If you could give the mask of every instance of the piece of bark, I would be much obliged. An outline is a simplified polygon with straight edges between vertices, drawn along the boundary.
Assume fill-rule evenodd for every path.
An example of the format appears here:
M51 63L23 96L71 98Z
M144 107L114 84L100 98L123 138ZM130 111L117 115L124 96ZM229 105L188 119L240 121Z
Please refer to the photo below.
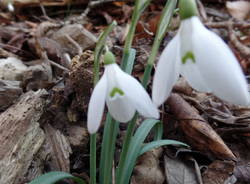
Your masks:
M78 148L87 149L88 144L89 140L89 135L87 129L83 127L72 125L74 126L69 126L67 129L67 135L68 135L67 137L71 146L80 149Z
M45 124L44 127L46 137L45 152L47 152L46 157L50 162L48 163L51 170L58 170L66 172L70 172L70 162L69 157L72 152L71 148L67 139L59 130L57 130L54 128L49 124Z
M94 47L97 40L97 38L90 32L86 29L80 24L73 24L71 25L67 25L63 27L53 34L52 39L54 40L61 45L62 48L65 53L69 53L72 56L78 55L83 54L81 53L87 49L90 49Z
M2 111L4 110L14 103L14 102L22 93L22 89L18 86L20 86L20 82L18 81L12 81L4 80L0 80L0 111Z
M45 90L40 90L36 92L31 91L26 93L22 95L17 103L10 107L4 112L0 116L0 138L1 142L0 147L0 184L19 184L23 182L23 177L32 161L34 156L37 152L41 146L45 139L45 136L42 129L39 126L38 122L44 110L46 103L46 99L44 98L47 93Z
M38 64L28 67L26 71L23 73L22 88L28 91L30 90L34 90L34 91L48 87L50 83L51 83L53 78L51 65L50 64L48 60L49 59L39 59L41 60L33 61L33 62Z
M236 158L221 138L203 118L198 114L196 110L187 103L182 97L177 94L171 94L167 102L170 108L170 110L179 121L179 125L183 132L189 144L196 149L205 153L210 154L215 157L222 159L236 160Z

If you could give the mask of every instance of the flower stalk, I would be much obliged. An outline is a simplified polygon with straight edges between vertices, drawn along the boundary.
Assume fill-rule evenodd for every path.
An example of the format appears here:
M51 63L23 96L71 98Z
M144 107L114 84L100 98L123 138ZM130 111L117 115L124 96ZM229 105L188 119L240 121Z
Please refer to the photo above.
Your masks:
M176 6L177 0L172 0L167 2L162 13L160 20L159 26L158 26L156 35L152 49L151 53L147 62L147 64L146 68L144 72L142 83L143 87L146 88L149 80L150 80L150 77L153 66L159 47L162 40L163 39L168 27ZM136 114L131 121L128 126L125 137L120 157L119 164L117 168L116 182L119 184L121 176L123 173L122 172L128 152L129 146L132 138L136 123L138 115L139 114ZM159 137L158 135L157 140Z
M95 87L97 83L99 80L99 71L100 65L99 63L102 52L105 46L105 43L108 35L113 29L117 24L116 21L113 21L101 34L98 39L95 49L94 54L94 79L93 86ZM90 184L96 184L96 133L94 133L90 135Z

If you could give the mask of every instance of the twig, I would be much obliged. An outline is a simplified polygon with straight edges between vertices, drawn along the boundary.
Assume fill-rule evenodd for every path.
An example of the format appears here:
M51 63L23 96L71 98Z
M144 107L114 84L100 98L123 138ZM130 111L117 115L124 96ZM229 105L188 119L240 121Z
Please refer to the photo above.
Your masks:
M250 28L250 22L244 22L246 21L238 22L231 22L231 23L228 21L222 21L220 22L209 22L205 23L205 25L211 28L226 28L224 29L228 28L228 25L231 24L232 24L233 27L237 27L241 29L246 29Z
M72 23L72 22L76 23L76 22L78 23L85 20L87 16L91 9L92 9L97 6L101 5L101 4L110 2L114 2L116 0L95 0L97 1L90 0L87 6L87 7L83 13L79 16L69 20L67 23Z
M199 0L197 1L198 5L200 14L204 22L207 22L208 21L208 17L204 6L201 1L202 0Z
M71 71L70 70L59 64L55 63L55 62L48 59L49 63L54 66L58 68L67 72Z
M249 58L250 56L250 48L241 43L238 39L233 29L233 28L232 24L228 24L228 26L229 36L230 40L233 44L241 53L241 54L247 58Z

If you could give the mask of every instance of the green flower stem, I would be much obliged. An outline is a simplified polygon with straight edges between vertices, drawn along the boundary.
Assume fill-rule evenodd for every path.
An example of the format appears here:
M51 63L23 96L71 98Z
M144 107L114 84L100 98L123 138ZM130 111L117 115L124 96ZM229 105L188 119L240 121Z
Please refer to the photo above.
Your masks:
M177 0L169 0L166 4L163 10L162 15L160 19L160 23L158 26L156 35L154 41L150 56L149 56L146 67L144 73L142 81L142 85L146 88L150 79L151 73L154 63L156 57L160 46L161 42L165 35L171 19L173 15L177 2Z
M94 86L96 85L99 79L100 58L102 54L103 48L104 50L106 40L108 35L113 29L117 24L114 20L101 34L98 39L95 49L94 54ZM96 184L96 134L91 134L90 137L90 184Z
M100 179L99 183L102 184L109 184L111 183L112 175L112 163L115 149L115 145L116 139L118 133L119 127L119 123L114 120L110 115L109 112L106 119L106 120L104 129L102 147L101 151L100 168L99 179Z
M104 50L106 40L108 35L113 29L117 24L116 21L113 21L100 35L97 42L94 53L94 86L95 86L99 79L99 75L100 61L99 63L100 59L100 58L102 54L103 48Z
M151 0L136 0L135 6L132 17L129 29L129 31L126 38L125 43L123 55L122 59L121 68L124 69L127 64L128 59L130 54L130 51L132 44L135 32L136 26L140 17L141 14L149 4Z
M96 184L96 133L92 134L90 136L90 184Z
M129 123L128 126L124 140L122 150L120 157L118 166L116 172L116 184L121 184L120 181L121 175L124 173L122 172L125 164L126 158L127 156L130 143L133 136L133 133L135 128L138 115L137 111L133 118Z

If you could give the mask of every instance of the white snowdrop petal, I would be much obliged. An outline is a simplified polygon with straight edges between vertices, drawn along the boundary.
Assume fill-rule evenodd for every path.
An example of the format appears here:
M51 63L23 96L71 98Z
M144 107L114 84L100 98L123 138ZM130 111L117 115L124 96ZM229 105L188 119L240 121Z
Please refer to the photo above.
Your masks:
M180 27L178 31L178 33L180 37L180 59L188 52L192 51L193 49L192 41L193 31L193 23L192 18L188 18L190 19L185 19L181 21L181 23Z
M95 87L91 96L88 108L87 119L87 125L89 133L94 134L92 133L96 133L101 123L102 118L105 105L105 101L107 89L107 78L105 74L104 72L104 74Z
M234 104L249 105L250 101L247 84L244 75L238 62L236 58L232 52L222 39L214 33L205 28L196 16L194 20L195 25L195 29L194 34L196 35L193 40L194 44L194 52L196 59L197 64L202 75L207 85L212 91L215 95L224 100Z
M189 60L188 59L186 63L181 65L181 72L180 72L182 76L186 79L189 84L193 88L198 91L205 92L211 92L211 90L207 87L202 75L201 74L197 66L193 61Z
M119 69L116 70L120 70L119 73L117 71L117 80L118 78L119 85L124 92L128 99L129 99L130 105L135 107L135 108L142 116L150 118L154 118L158 119L159 118L159 114L158 110L151 100L150 96L148 94L141 84L134 78L126 73L125 73Z
M110 113L112 117L116 120L120 122L127 122L130 120L131 120L135 113L135 109L131 103L130 102L128 98L124 95L125 96L118 96L114 98L107 97L107 98L106 102Z
M163 51L161 55L158 63L156 68L153 80L152 97L154 103L158 106L160 106L168 97L169 96L172 89L179 76L180 68L181 60L180 62L179 51L179 44L180 38L178 33L170 42L167 46Z

